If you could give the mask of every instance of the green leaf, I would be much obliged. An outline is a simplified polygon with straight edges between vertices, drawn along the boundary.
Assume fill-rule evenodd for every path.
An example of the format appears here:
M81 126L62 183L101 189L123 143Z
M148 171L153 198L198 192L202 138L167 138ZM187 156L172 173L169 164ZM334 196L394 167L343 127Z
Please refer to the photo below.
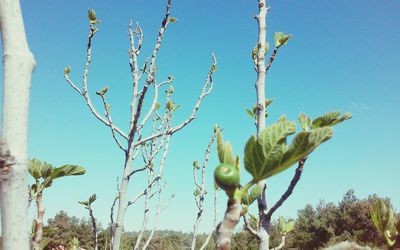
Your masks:
M48 176L48 178L47 176L42 184L43 188L47 188L51 186L53 181L52 177L50 176Z
M311 118L304 114L305 113L300 113L299 117L299 121L301 128L302 126L303 131L309 131L311 127L312 123Z
M178 19L174 17L170 17L168 21L169 23L173 23L178 21Z
M211 69L210 69L212 73L216 72L217 71L217 67L214 63L211 67Z
M333 126L351 118L352 117L351 113L346 113L341 116L340 117L340 112L330 112L320 117L318 117L312 121L312 128L316 128L328 126Z
M71 68L68 66L64 68L64 73L65 75L70 73L71 72Z
M170 85L169 89L168 90L168 94L172 94L173 93L175 89L173 85Z
M256 119L256 115L251 111L252 110L246 109L246 114L250 117L254 119Z
M249 217L250 217L251 223L256 224L254 225L258 225L259 221L259 217L254 215L250 213L248 213Z
M41 166L40 173L41 171L41 177L44 178L50 177L51 174L53 169L52 165L45 163L44 162Z
M246 193L243 195L241 200L243 205L245 205L249 206L260 196L262 192L262 189L258 184L251 189L250 193Z
M91 204L97 199L96 194L94 194L90 196L88 201L90 206L90 204Z
M199 196L201 192L199 188L197 188L193 193L194 196L197 197Z
M250 195L248 193L244 193L241 198L241 203L242 205L249 206L251 204L250 201Z
M264 47L265 54L269 51L270 47L269 43L267 41L265 44L265 49Z
M96 13L94 9L89 9L88 12L88 17L89 21L94 22L95 22L97 18L96 17Z
M269 173L276 165L279 165L279 158L282 157L284 148L282 145L286 139L286 137L294 133L296 129L296 126L294 122L284 121L280 121L265 129L261 133L259 139L255 136L250 137L246 144L245 149L245 157L244 161L246 170L252 175L255 181L262 180L270 176Z
M37 180L41 178L41 170L42 162L39 160L35 158L33 158L33 159L29 161L28 168L28 170L32 177Z
M256 46L251 52L251 56L253 60L256 60L258 55L258 49L259 51L258 46Z
M64 165L64 166L56 168L55 167L51 175L51 178L54 179L66 176L82 175L86 172L85 168L79 166L73 165Z
M101 96L106 94L108 90L108 86L105 87L95 93L100 96Z
M217 128L217 150L220 163L225 163L233 165L235 165L235 162L233 156L233 152L231 144L228 142L224 142L223 139L222 134L219 128Z
M199 167L200 169L199 164L197 160L193 162L193 168L195 169L199 169Z
M78 203L82 205L87 206L89 205L89 202L87 201L78 201Z
M392 231L394 228L394 217L392 209L387 207L385 203L380 199L379 199L371 206L370 210L371 218L375 226L378 230L380 232L383 234L387 231Z
M272 105L273 99L266 99L265 102L265 107L268 107L271 103Z
M288 41L291 37L291 35L284 34L283 32L275 32L274 38L275 40L275 47L278 48L283 45L286 45Z
M295 222L292 220L287 221L287 223L283 216L279 218L278 227L282 235L286 235L291 231L294 229Z
M282 118L276 123L262 131L259 137L253 136L247 141L245 148L245 157L244 161L246 170L252 175L255 181L259 181L268 178L285 170L313 151L317 146L331 137L333 132L331 128L326 127L313 130L309 132L299 132L288 147L286 144L287 137L295 132L296 128L295 123L286 120Z

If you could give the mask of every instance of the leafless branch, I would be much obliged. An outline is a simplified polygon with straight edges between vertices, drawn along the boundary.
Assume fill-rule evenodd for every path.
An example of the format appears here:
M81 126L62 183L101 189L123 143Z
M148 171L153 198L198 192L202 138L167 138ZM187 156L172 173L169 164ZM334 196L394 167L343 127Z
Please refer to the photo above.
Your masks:
M104 106L105 114L106 118L107 118L110 125L109 127L110 127L112 134L112 136L114 140L120 149L126 153L126 149L123 147L121 143L116 136L115 130L115 126L114 126L110 112L110 107L106 100L106 98L104 94L100 95L101 98Z
M260 236L256 229L253 228L248 220L248 215L246 214L244 214L243 217L245 228L254 236L258 239L260 239Z
M304 165L307 159L307 157L304 158L298 162L298 166L296 169L295 174L290 183L286 191L285 192L273 207L267 212L266 216L269 220L271 218L273 213L281 206L292 193L294 189L301 177L302 172L304 168Z
M91 50L92 40L97 30L94 24L90 24L90 29L87 45L87 50L86 61L84 69L83 78L83 91L78 88L69 77L68 73L64 73L64 76L67 81L71 86L74 89L82 96L83 96L85 100L87 105L94 116L103 123L107 126L111 127L111 126L110 122L105 119L107 118L102 117L97 111L93 105L88 91L88 77L89 67L91 63L91 59L92 49ZM127 135L118 127L114 125L114 130L123 137L123 138L128 139Z
M205 83L203 86L202 90L190 116L183 122L179 125L171 128L168 130L167 135L171 135L180 130L187 125L196 118L196 114L201 104L204 97L208 95L211 91L213 87L213 78L212 78L214 71L215 73L215 68L217 64L217 61L213 53L212 55L213 63L209 72ZM158 134L151 135L134 143L135 146L139 145L145 142L161 136L162 136L162 133L156 133Z
M275 48L270 57L268 64L266 66L266 71L268 71L272 64L278 51L278 48L280 47L275 47Z

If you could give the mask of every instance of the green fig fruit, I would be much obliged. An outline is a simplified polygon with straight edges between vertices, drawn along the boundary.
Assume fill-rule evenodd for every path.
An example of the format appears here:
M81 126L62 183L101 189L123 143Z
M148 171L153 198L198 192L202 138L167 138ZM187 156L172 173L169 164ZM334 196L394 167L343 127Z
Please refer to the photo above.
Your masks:
M226 191L228 191L232 190L236 188L240 185L240 174L238 169L234 166L230 164L223 163L216 167L216 168L214 172L214 178L217 185L222 189Z

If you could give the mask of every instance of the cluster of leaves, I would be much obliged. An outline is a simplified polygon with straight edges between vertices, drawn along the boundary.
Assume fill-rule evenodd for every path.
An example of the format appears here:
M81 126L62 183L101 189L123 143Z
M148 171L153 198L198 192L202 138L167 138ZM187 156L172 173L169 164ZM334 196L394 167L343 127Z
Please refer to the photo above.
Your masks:
M46 188L50 187L55 179L67 176L82 175L87 171L82 167L75 165L71 165L67 164L60 167L53 167L52 165L34 158L34 159L30 160L29 163L28 170L31 176L35 179L35 183L29 187L30 197L35 198L38 192L42 192Z
M274 37L275 46L275 50L276 50L283 45L286 45L289 40L292 37L289 33L289 35L282 32L275 32ZM259 45L257 45L251 52L251 56L254 61L258 60L257 59L258 54L259 50ZM267 54L270 48L270 46L268 42L266 42L264 48L264 55Z
M248 194L248 190L257 182L266 179L279 173L287 169L308 155L322 143L331 138L333 133L332 126L352 117L348 112L341 117L339 112L331 112L313 120L304 114L300 114L299 121L303 131L296 134L290 144L287 144L288 137L296 132L296 123L287 120L283 115L277 122L266 128L257 136L251 136L246 143L244 151L244 162L245 168L253 177L250 182L242 187L240 184L240 172L239 155L234 160L234 156L231 144L223 141L222 135L220 130L217 131L217 148L219 160L221 164L217 167L214 173L215 181L218 186L225 190L230 199L236 199L240 200L245 209L261 194L262 190L256 186Z
M87 201L78 201L78 203L84 206L85 206L86 209L89 209L92 203L97 199L96 194L92 194L94 195L91 195Z

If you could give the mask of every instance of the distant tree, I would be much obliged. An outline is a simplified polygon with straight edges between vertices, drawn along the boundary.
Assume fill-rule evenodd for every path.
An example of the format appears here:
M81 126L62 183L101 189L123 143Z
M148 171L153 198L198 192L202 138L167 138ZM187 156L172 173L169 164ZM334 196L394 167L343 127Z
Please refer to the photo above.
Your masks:
M365 199L358 199L354 194L354 190L348 190L345 194L342 200L336 205L333 203L320 202L315 209L311 205L307 205L305 208L298 211L298 215L293 232L289 236L287 242L287 247L295 247L301 249L318 249L324 246L329 246L343 241L356 242L361 245L367 245L373 247L380 247L384 246L385 242L384 238L376 230L370 218L370 205L379 198L374 194ZM384 199L387 204L390 204L390 199Z
M50 240L49 241L44 250L49 250L56 247L60 245L67 246L72 241L74 237L78 239L80 247L87 249L93 249L92 232L92 226L90 221L83 220L78 218L74 216L70 217L65 211L61 211L56 214L54 218L48 220L48 224L44 229L44 237Z

